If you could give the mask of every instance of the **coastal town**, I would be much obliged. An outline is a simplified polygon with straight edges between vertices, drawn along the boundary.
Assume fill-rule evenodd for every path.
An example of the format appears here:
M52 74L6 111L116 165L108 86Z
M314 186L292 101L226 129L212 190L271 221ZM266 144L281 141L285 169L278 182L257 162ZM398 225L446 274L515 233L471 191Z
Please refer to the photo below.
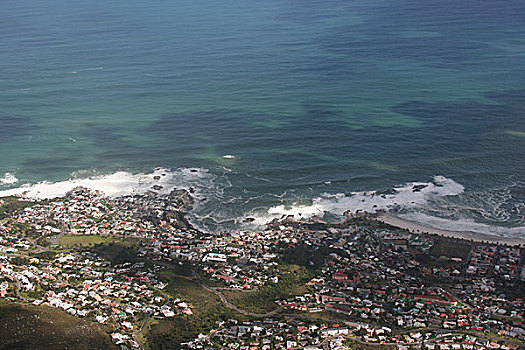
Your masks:
M525 347L525 249L523 245L498 244L466 240L410 231L385 224L368 214L349 214L337 222L326 222L319 218L302 219L291 216L275 219L259 232L208 233L194 228L185 215L194 203L189 191L175 190L165 195L158 194L155 188L144 194L112 198L86 188L76 188L62 198L39 201L21 197L0 198L0 306L12 303L53 309L107 327L112 343L123 349L377 349L520 349ZM183 334L173 330L189 327Z

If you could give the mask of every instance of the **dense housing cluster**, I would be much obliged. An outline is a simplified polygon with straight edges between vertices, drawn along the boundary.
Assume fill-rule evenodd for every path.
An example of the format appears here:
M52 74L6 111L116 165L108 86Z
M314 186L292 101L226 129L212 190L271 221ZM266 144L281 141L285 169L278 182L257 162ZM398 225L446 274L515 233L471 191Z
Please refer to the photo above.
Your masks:
M188 302L167 292L166 271L178 278L184 278L217 297L225 308L231 309L240 317L218 320L206 326L201 333L173 346L194 349L347 349L374 344L382 347L441 349L520 349L525 338L523 293L525 275L524 248L471 242L435 236L412 233L382 224L366 216L350 217L339 223L328 223L321 220L295 220L291 216L274 221L263 231L225 234L202 233L193 228L185 218L185 210L191 208L193 200L186 191L174 191L168 195L150 194L112 198L84 189L76 189L63 198L49 201L21 201L11 198L0 203L0 298L60 309L74 316L113 325L112 340L122 347L143 348L137 337L153 319L158 325L178 317L197 317ZM183 277L176 274L181 268L187 273Z

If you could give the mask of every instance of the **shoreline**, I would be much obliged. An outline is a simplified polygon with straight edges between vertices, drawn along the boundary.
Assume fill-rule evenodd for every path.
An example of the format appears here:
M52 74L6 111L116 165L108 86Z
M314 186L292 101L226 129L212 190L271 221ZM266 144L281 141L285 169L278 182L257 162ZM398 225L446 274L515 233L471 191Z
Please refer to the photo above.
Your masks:
M525 238L515 237L507 237L487 234L469 231L458 231L442 229L422 224L406 219L401 218L391 213L382 212L378 212L374 214L367 214L368 217L383 223L402 229L406 230L412 233L429 234L456 239L484 243L525 247ZM146 197L153 195L164 196L175 200L180 205L187 210L192 208L195 200L195 198L190 194L191 190L173 188L169 193L159 193L155 191L161 189L166 190L162 186L155 184L149 188L144 187L145 193L133 193L125 195L116 195L112 198L118 198L131 196ZM194 224L188 220L187 211L181 213L177 211L174 215L175 221L182 225L183 228L199 231ZM15 198L19 200L40 201L46 200L48 198L38 198L27 196L23 193L6 196L0 196L0 204L2 199ZM78 190L90 192L94 190L87 187L81 186L76 186L71 189L62 196L65 197ZM281 222L276 218L262 226L267 226L275 223L274 221ZM161 176L155 176L154 180L160 180ZM245 222L251 222L246 220L250 220L254 218L246 218ZM100 194L100 190L95 192Z
M400 218L391 214L381 213L375 219L387 224L416 233L429 234L433 234L446 237L465 240L471 240L475 242L486 242L494 244L507 244L515 246L525 246L525 239L521 238L496 236L466 231L456 231L446 230L424 225L408 220Z

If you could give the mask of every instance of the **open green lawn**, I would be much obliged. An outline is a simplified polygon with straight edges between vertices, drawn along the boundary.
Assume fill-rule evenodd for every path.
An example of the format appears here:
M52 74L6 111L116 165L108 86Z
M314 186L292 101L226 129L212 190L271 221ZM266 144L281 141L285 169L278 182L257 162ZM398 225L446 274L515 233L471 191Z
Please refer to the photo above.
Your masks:
M346 346L353 350L369 350L373 349L388 350L394 350L398 348L394 345L374 344L363 344L353 340L346 340L345 343Z
M108 331L112 331L110 327L73 317L60 310L43 307L37 307L30 305L25 305L8 302L0 301L0 349L75 349L118 349L112 343Z
M107 245L111 243L118 243L124 245L132 245L136 243L137 239L124 237L114 236L90 235L68 235L60 237L60 245L65 248L69 248L77 246L93 246L99 244Z

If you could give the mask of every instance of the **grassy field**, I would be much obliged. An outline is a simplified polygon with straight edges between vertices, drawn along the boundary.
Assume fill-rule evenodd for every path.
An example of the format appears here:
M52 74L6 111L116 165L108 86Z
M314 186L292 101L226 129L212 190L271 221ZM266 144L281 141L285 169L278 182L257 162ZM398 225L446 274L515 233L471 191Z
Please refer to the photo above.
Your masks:
M394 350L398 348L394 345L374 344L362 344L352 340L347 340L344 344L348 347L353 350L369 350L373 349L388 350Z
M245 320L247 316L243 316L224 306L218 297L214 294L204 289L197 283L185 278L180 277L172 271L167 269L161 273L163 280L168 280L169 284L165 291L173 298L179 298L189 303L194 315L179 316L169 319L157 320L149 324L145 330L148 349L178 349L178 344L194 339L199 333L208 334L210 330L216 327L216 321L232 319Z
M65 248L94 246L98 244L107 245L111 243L116 243L124 245L132 245L136 243L137 239L131 238L125 238L117 236L85 235L68 235L60 237L60 246Z
M305 285L313 276L312 271L297 265L282 265L280 268L280 279L279 283L259 287L252 292L238 290L230 291L223 291L223 293L230 302L240 308L250 312L261 314L277 309L279 307L274 301L278 299L286 299L293 296L303 294L309 292Z
M0 349L76 349L81 350L86 349L118 349L112 343L108 332L110 327L76 318L58 310L45 307L37 307L0 301Z

